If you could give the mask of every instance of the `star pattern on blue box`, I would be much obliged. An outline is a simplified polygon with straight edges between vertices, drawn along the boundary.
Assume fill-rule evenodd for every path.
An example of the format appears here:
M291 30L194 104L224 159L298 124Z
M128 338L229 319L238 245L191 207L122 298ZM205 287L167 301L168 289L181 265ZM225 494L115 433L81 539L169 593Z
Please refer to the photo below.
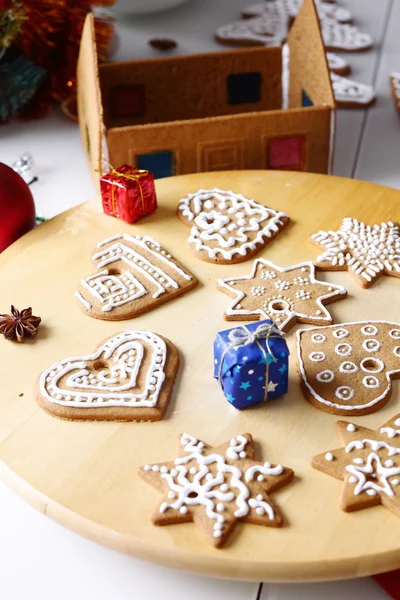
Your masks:
M272 321L265 321L236 328L218 333L214 346L214 377L219 380L226 398L231 405L240 409L281 395L287 392L288 384L287 368L289 352L285 341L279 331L267 340L263 338L254 343L254 338L250 335L252 342L231 347L230 333L240 333L246 337L246 331L250 333L254 332L261 326L272 325Z
M254 261L251 275L241 276L218 280L218 289L235 299L224 315L227 320L254 320L270 319L283 331L288 331L296 322L325 325L333 324L333 320L325 305L346 297L347 291L344 287L317 280L315 276L315 265L311 262L307 262L285 268L278 266L267 260L259 258Z

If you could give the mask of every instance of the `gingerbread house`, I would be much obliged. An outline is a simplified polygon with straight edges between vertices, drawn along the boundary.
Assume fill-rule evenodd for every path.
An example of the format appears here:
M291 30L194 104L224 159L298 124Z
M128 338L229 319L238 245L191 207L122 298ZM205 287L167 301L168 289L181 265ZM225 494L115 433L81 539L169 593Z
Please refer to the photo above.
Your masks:
M88 15L83 32L78 67L78 110L82 139L96 183L101 170L109 171L106 160L115 166L125 163L152 171L156 177L160 177L206 171L240 169L286 169L326 173L330 170L334 142L335 104L316 12L313 0L305 0L284 47L260 47L222 51L218 52L115 63L98 64L92 15Z

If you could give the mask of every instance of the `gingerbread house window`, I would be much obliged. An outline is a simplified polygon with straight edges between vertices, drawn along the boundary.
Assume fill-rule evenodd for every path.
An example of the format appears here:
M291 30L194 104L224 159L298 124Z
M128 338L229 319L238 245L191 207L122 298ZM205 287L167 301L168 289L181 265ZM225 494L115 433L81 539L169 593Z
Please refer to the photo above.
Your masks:
M147 170L153 173L155 178L162 178L172 176L175 174L175 168L176 162L175 153L169 150L162 150L149 153L136 155L136 164L137 168Z
M227 79L227 88L228 104L233 105L252 103L258 103L261 99L261 88L262 78L260 72L245 72L243 73L238 73L230 74Z
M303 107L309 107L314 105L313 101L311 99L305 90L302 90L301 94L302 106Z
M301 136L295 136L291 137L282 137L268 140L267 155L267 167L271 169L282 169L295 170L302 169L305 161L305 139Z
M110 112L113 117L134 117L143 116L145 113L145 86L138 84L132 85L116 86L110 90Z

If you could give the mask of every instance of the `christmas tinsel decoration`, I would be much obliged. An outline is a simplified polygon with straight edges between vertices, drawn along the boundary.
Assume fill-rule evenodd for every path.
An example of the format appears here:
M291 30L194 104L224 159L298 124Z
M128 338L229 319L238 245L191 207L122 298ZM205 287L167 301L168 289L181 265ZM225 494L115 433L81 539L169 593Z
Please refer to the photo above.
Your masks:
M53 100L62 101L74 94L76 87L76 69L82 30L86 16L91 10L93 5L104 7L114 4L114 0L26 0L22 3L12 0L0 0L0 98L0 123L16 115L29 118L37 116L42 116L51 110ZM113 22L110 16L98 18L96 10L95 19L96 38L99 57L104 59L113 33ZM1 59L5 47L5 39L10 46L14 56L22 56L15 67L19 71L14 73L7 55ZM6 101L5 96L6 91L17 94ZM2 26L3 21L8 26L3 29L9 33L4 36ZM8 24L14 20L18 20L18 27ZM26 84L24 93L20 87L24 81ZM31 71L28 73L28 59ZM25 69L21 67L25 60ZM43 78L43 69L47 75Z
M36 93L39 86L47 72L41 67L36 65L25 56L21 54L10 60L4 60L0 62L0 121L5 121L12 116L17 115L21 107L25 105Z
M0 55L1 57L1 52L10 47L22 30L23 21L26 19L26 13L22 4L16 1L12 1L7 7L3 6L4 2L0 1Z

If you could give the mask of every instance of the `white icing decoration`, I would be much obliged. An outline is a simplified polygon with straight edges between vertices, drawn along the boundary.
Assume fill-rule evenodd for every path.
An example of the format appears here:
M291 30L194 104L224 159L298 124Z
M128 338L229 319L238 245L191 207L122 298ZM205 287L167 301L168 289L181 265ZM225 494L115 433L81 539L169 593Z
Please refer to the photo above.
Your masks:
M371 284L382 274L392 275L400 272L400 228L397 223L389 222L383 222L379 225L370 226L351 218L344 218L339 231L321 231L311 236L317 245L322 247L326 250L317 260L317 265L336 268L338 266L353 271L364 283Z
M299 299L300 300L307 300L311 299L311 292L307 290L302 289L295 291L295 297Z
M342 343L335 346L335 352L340 356L347 356L351 354L352 354L353 349L351 345L346 343Z
M282 291L290 289L291 285L292 284L288 281L279 279L274 283L275 288L279 290L280 291Z
M206 251L209 257L214 259L219 255L228 260L237 254L244 256L250 251L255 249L258 244L264 243L265 238L271 238L276 235L284 224L283 219L289 218L285 213L276 211L247 198L241 194L237 194L231 191L215 188L208 190L199 190L180 200L178 210L188 221L194 223L188 238L189 243L193 244L196 251ZM219 212L218 206L222 200L228 205L227 214ZM204 210L206 200L214 203L214 210ZM228 226L231 222L238 225L237 229L232 231ZM211 247L208 242L215 242L217 247ZM221 229L226 227L226 232L221 234Z
M324 343L326 340L326 336L322 334L313 334L311 338L312 342L317 343Z
M84 306L87 310L90 310L92 305L85 299L83 297L80 293L76 291L75 294L75 295L77 298Z
M316 375L316 379L321 382L323 383L327 383L332 382L335 376L333 371L329 370L324 370Z
M352 476L357 478L357 483L354 490L354 495L358 495L364 492L383 493L391 497L395 495L390 483L389 478L400 474L400 467L391 467L382 465L380 456L375 452L371 452L368 456L364 466L347 465L345 468ZM374 475L376 476L376 481L367 480L366 475Z
M252 482L256 473L262 473L266 475L277 476L283 474L283 468L279 465L273 467L268 463L249 467L244 474L237 466L226 463L226 458L237 459L237 454L247 444L247 439L243 436L239 435L231 440L230 445L226 452L226 456L216 453L204 454L204 443L200 442L195 437L188 434L183 434L180 441L186 454L174 461L177 467L169 472L161 472L159 466L160 476L169 488L167 496L170 501L163 501L160 506L160 513L164 513L170 509L186 514L191 507L202 505L208 518L215 521L213 528L213 534L216 538L223 536L226 520L223 514L226 510L226 504L235 502L236 508L234 515L238 519L249 514L250 509L254 508L259 515L266 513L271 521L275 518L273 507L259 494L253 497L250 489L245 482ZM187 464L197 464L193 471ZM211 465L216 472L215 474L210 470Z
M348 23L352 21L352 13L347 9L322 0L315 0L315 5L320 18L331 18L340 23ZM267 2L258 2L249 6L246 6L242 11L242 16L246 18L251 18L270 15L275 13L274 7L273 9L274 2L270 0ZM302 5L302 0L278 0L279 4L285 9L286 15L293 19L296 17Z
M320 18L321 26L321 32L325 47L330 50L339 50L354 51L366 49L372 47L373 41L369 34L362 32L352 25L339 23L334 19L325 16Z
M321 352L313 352L309 355L309 359L314 362L320 362L325 360L326 358L326 357L325 353Z
M227 457L233 460L237 460L239 457L243 458L247 455L244 451L248 441L243 435L239 435L235 438L232 438L230 442L230 447L226 451ZM241 456L242 452L244 453L244 456Z
M366 446L370 446L373 451L376 452L383 448L387 450L389 456L394 456L400 453L400 448L397 448L383 441L373 440L366 438L362 440L354 440L348 443L345 449L345 453L349 453L355 449L360 450L364 449Z
M378 340L374 339L368 339L363 342L362 346L366 352L378 352L382 345Z
M393 349L393 353L396 357L400 358L400 346L397 346Z
M260 276L261 276L262 279L272 279L276 278L276 273L273 271L263 270Z
M146 279L150 288L155 287L152 293L154 299L168 292L170 288L179 289L178 276L190 281L193 277L177 265L171 255L162 248L159 243L147 236L143 237L139 235L135 237L118 234L97 244L98 251L92 257L99 271L81 281L82 293L76 291L75 295L90 313L94 305L82 296L83 291L96 302L100 304L103 312L110 312L116 308L137 301L149 292L140 280L134 275L135 271ZM119 269L118 273L110 272L116 263ZM144 254L154 256L154 261L148 259Z
M338 339L342 339L348 337L349 335L349 331L344 328L338 328L340 329L333 330L332 333L333 336Z
M338 55L335 53L331 52L327 52L326 55L329 70L335 72L339 71L348 70L349 66L349 64L343 57Z
M363 106L367 106L377 97L373 87L346 77L341 76L331 71L330 75L335 99L339 104L342 103L344 105L349 103Z
M256 473L260 473L264 476L277 476L282 474L284 470L281 465L276 465L275 467L271 467L270 463L266 462L265 461L264 466L258 465L250 467L246 470L245 477L246 482L253 481Z
M360 363L360 367L364 372L371 373L379 373L383 371L385 367L385 366L384 362L380 359L375 357L368 357L363 359L362 359ZM371 366L371 362L373 366Z
M165 376L164 369L167 351L165 343L160 337L153 333L144 331L126 331L110 338L94 353L88 356L68 358L54 364L43 372L40 377L40 393L50 403L79 408L95 408L100 402L103 407L151 407L156 406ZM137 381L143 357L143 346L151 347L151 358L147 368L144 385L137 389ZM110 362L94 375L91 371L93 364L100 360ZM64 378L63 387L59 387L59 381Z
M340 386L336 389L335 394L339 399L344 400L346 401L351 399L354 395L354 389L348 386Z
M340 366L339 368L340 372L345 373L351 374L355 373L359 371L359 367L352 362L350 361L344 361Z
M380 429L380 433L387 434L389 438L393 438L400 434L400 429L396 429L392 427L383 427ZM397 426L400 426L400 419L397 419L394 424Z
M350 423L349 423L346 428L348 432L355 432L356 430L356 428L354 424Z
M252 287L250 290L251 295L256 296L262 296L265 292L265 287L261 286L254 286L256 287Z
M254 261L251 274L247 276L232 277L218 280L218 287L228 291L230 296L234 295L235 299L226 312L227 316L236 315L258 315L264 319L271 317L280 329L284 329L286 324L296 317L305 319L310 317L319 322L332 322L332 317L322 302L345 295L345 288L320 281L315 278L315 268L312 262L298 264L285 268L279 267L267 260L259 258ZM320 295L313 299L318 310L311 309L311 315L306 313L302 301L296 298L293 287L283 293L277 293L256 304L255 308L251 310L243 307L244 302L249 295L238 289L240 282L253 281L257 284L259 280L263 280L263 285L268 291L268 285L266 280L275 279L277 272L280 278L280 282L293 280L284 274L299 270L309 273L309 284L317 284L321 290Z
M380 383L379 379L374 376L368 375L370 376L365 376L362 381L363 385L367 388L378 388L380 387Z
M389 333L390 337L391 337L396 340L400 339L400 329L392 329Z
M327 452L325 455L325 459L328 461L333 461L334 459L334 457L332 453L331 452Z
M369 336L373 336L378 334L379 332L378 328L376 326L372 325L366 325L361 328L361 333L364 335Z

